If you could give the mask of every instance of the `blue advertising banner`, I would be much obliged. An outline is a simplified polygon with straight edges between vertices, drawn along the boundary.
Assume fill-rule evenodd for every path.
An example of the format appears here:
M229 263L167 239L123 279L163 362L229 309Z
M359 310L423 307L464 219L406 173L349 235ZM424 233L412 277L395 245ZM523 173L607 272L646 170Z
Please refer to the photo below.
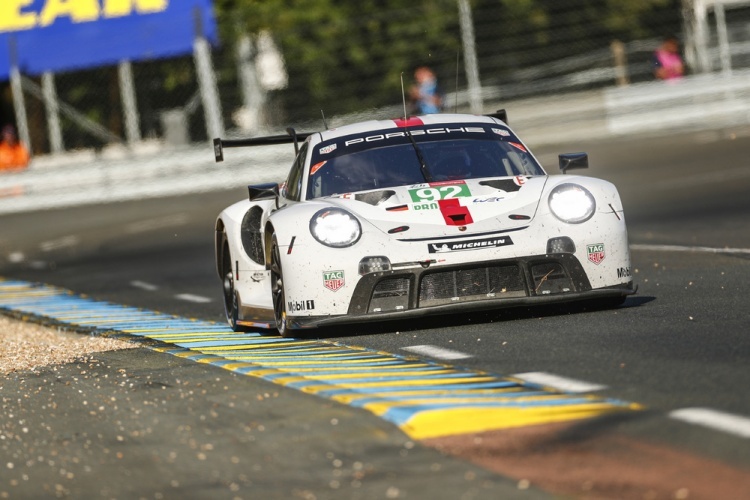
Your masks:
M136 61L181 55L192 51L197 25L201 26L202 33L209 41L216 43L217 35L211 0L0 0L0 81L8 80L12 62L14 57L22 73L35 76L47 71L60 72L118 63L124 60Z

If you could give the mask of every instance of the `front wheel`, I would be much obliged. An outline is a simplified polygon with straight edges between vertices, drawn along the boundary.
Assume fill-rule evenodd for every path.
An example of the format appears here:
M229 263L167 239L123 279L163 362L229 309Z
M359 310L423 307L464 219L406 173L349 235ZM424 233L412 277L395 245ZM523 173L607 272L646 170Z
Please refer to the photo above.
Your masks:
M222 265L222 274L223 280L222 287L223 291L225 315L228 323L232 330L236 332L245 331L244 327L238 324L239 310L239 302L237 293L235 288L234 275L232 268L232 263L231 256L228 245L226 243L223 248Z
M270 269L271 277L272 297L276 327L280 335L284 337L289 337L290 333L287 327L286 312L286 307L283 278L280 254L276 236L274 234L272 238L271 261Z

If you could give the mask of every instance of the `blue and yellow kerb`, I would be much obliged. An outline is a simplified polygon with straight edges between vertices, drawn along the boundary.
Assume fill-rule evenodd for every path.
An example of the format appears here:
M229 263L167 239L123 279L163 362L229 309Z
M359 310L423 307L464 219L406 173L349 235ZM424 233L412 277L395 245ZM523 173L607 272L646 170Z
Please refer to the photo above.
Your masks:
M284 338L256 333L236 333L223 324L183 318L91 299L52 286L0 279L0 309L40 317L81 330L124 334L131 338L151 339L150 349L252 376L345 404L365 409L398 426L415 440L590 418L616 412L638 410L639 405L595 396L565 393L515 379L430 361L331 342Z

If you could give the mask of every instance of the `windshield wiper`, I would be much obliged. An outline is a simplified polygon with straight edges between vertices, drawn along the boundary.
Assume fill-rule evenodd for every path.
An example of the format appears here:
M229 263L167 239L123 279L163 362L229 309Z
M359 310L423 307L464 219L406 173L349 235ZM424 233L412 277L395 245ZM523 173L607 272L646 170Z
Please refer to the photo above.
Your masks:
M433 177L427 165L423 155L416 142L410 132L407 129L406 134L410 141L415 151L417 157L420 164L420 169L424 178L426 182L432 182Z

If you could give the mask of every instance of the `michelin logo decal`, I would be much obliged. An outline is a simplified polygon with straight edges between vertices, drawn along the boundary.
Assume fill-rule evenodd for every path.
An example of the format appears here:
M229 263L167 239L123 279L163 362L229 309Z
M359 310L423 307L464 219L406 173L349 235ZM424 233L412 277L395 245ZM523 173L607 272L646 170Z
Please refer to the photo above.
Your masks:
M512 239L508 236L504 236L502 237L491 238L476 240L467 240L442 243L437 243L429 244L428 247L429 253L442 253L458 251L476 250L480 249L498 247L513 245Z

